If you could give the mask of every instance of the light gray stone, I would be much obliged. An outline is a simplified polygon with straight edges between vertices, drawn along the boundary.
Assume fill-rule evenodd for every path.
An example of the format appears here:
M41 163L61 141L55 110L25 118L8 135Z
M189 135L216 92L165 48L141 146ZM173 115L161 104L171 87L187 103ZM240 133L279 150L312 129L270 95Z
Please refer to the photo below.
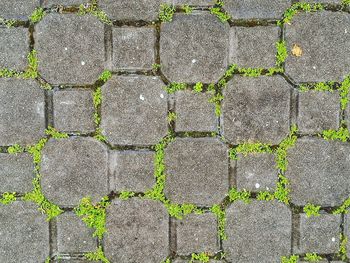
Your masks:
M350 146L346 143L335 141L326 141L320 138L301 138L296 142L295 146L289 149L287 157L288 163L288 167L286 175L290 182L291 193L291 200L293 204L301 206L311 203L327 207L341 205L344 200L349 196L350 190L350 181L347 179L350 172Z
M31 263L44 262L49 253L49 225L44 215L38 211L36 204L28 202L21 202L17 201L8 205L0 205L0 231L1 235L0 244L1 249L0 254L0 262L5 263L15 263L22 262Z
M167 95L163 88L164 84L159 77L143 76L132 75L134 76L113 76L102 88L102 94L103 98L102 105L102 117L101 126L103 133L111 144L116 145L153 145L158 143L162 137L167 134Z
M212 138L179 138L169 144L165 150L165 160L167 179L166 177L165 192L166 196L174 203L193 203L200 206L209 206L221 202L227 193L229 188L228 181L228 150L226 146L216 139Z
M73 6L79 5L81 4L88 3L91 1L89 0L43 0L43 5L44 7L48 7L56 5Z
M45 134L45 112L44 114L45 101L44 92L35 80L11 79L4 79L0 79L0 146L12 145L17 143L21 145L34 144Z
M194 13L190 15L184 14L175 14L171 23L162 23L161 28L160 47L161 69L165 76L172 82L179 82L194 83L199 82L208 83L217 81L224 73L227 67L228 61L229 29L228 23L222 23L214 16L210 14L200 14Z
M74 137L66 139L61 139L57 140L53 139L49 140L42 151L42 163L41 168L43 193L51 201L60 206L74 206L78 205L81 199L88 196L95 202L99 201L102 197L108 194L107 155L107 148L100 142L92 138Z
M13 0L9 1L3 0L4 1L0 1L0 18L11 19L28 20L28 18L36 8L40 6L40 0Z
M290 255L291 241L291 222L292 218L291 211L283 204L277 201L252 201L249 205L241 201L237 201L230 206L226 211L227 218L226 231L228 239L223 241L223 247L226 254L225 258L231 262L238 263L263 263L280 262L281 257Z
M105 237L105 253L108 259L112 262L121 262L125 263L140 262L150 263L159 262L165 259L168 255L169 238L168 234L169 222L169 217L167 212L163 205L159 202L150 200L144 200L133 198L126 201L116 200L107 208L107 221L106 223L107 233Z
M35 48L38 52L39 70L44 79L53 85L66 84L76 85L93 84L98 78L104 68L104 61L105 57L104 50L104 26L97 18L90 15L78 16L75 14L52 14L47 15L36 27L34 32L35 44Z
M254 78L249 78L241 76L237 76L228 83L228 87L224 91L224 97L222 110L223 114L223 130L224 136L231 144L239 144L245 142L259 142L277 144L289 134L289 115L291 86L280 76L276 76L272 77L262 76Z
M350 57L346 54L350 54L350 14L339 12L322 11L320 12L301 12L294 17L290 25L286 24L286 40L289 57L286 60L286 73L293 78L294 81L301 82L341 81L350 72ZM298 57L291 54L291 50L296 43L303 51L302 55Z

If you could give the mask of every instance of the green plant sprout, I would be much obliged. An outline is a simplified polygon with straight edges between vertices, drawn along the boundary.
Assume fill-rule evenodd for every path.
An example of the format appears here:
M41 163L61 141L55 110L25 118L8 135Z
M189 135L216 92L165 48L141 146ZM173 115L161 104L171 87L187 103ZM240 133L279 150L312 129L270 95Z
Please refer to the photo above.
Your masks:
M281 26L286 23L289 24L294 16L300 11L311 12L319 11L324 9L323 5L319 3L313 3L313 4L302 2L296 2L298 3L294 3L291 7L287 9L283 15L283 19L277 22L277 25Z
M240 144L236 147L229 150L229 157L233 160L237 160L238 158L238 154L242 154L243 156L247 156L248 154L257 153L271 153L273 152L270 144L260 143L242 143L244 144Z
M173 18L173 16L176 10L174 6L172 5L168 5L164 3L160 5L159 18L160 21L163 22L171 22Z
M309 203L303 208L304 214L305 212L307 217L318 216L320 215L319 211L320 211L321 206L316 206L312 204Z
M209 259L209 254L205 252L203 252L198 254L196 253L192 253L190 263L192 263L197 260L198 261L203 262L201 263L205 263L209 262L210 258Z
M180 83L174 82L170 84L166 87L166 89L167 93L172 94L178 91L185 90L187 88L187 84L183 83Z
M348 96L350 88L350 76L349 74L343 81L341 85L338 89L340 93L341 101L341 109L344 110L345 110L348 104L349 98L348 100Z
M18 144L13 144L15 145L10 146L7 150L9 154L16 154L24 152L24 148L22 147Z
M343 142L345 142L350 138L350 134L348 129L344 127L340 127L338 130L334 130L330 129L331 130L325 130L322 132L322 136L325 140L329 141L330 140L339 140Z
M244 75L242 76L251 77L257 77L261 76L262 72L263 72L263 68L239 68L238 70L240 74Z
M226 220L226 214L225 210L220 207L220 205L216 204L217 205L213 205L210 209L210 211L216 215L218 222L218 235L221 240L226 240L227 238L227 236L225 232Z
M99 77L99 81L100 80L104 82L106 82L112 77L112 73L108 70L104 70Z
M6 192L4 193L3 193L0 199L0 203L4 205L6 205L10 204L15 201L16 201L16 194L15 192L9 193L10 192Z
M284 63L288 56L287 48L286 43L285 41L280 41L276 42L276 51L277 49L276 58L276 65L277 67L281 67L283 63Z
M25 72L18 77L29 78L34 79L38 77L38 63L37 54L36 50L32 50L28 55L27 58L28 62L28 66Z
M193 8L186 4L182 6L181 9L187 14L191 14L193 12Z
M346 214L348 213L348 209L350 206L350 197L348 198L347 198L341 206L337 209L333 211L333 214L339 214L343 213Z
M0 17L0 24L4 24L7 28L10 28L14 26L16 22L16 20L12 19L5 19Z
M169 112L167 118L167 120L169 124L173 122L177 119L177 114L174 112Z
M283 173L286 171L288 163L287 158L287 150L295 145L297 138L296 134L298 131L298 129L296 125L292 125L290 133L288 137L282 140L282 141L276 151L276 158L277 168L281 170L282 174Z
M307 261L313 262L317 262L323 259L323 258L315 253L306 253L305 258L303 258Z
M105 263L110 263L110 261L105 256L101 246L99 246L95 252L89 252L84 254L84 256L87 260L94 261L99 261Z
M214 7L209 8L211 14L215 15L220 21L224 23L224 22L228 21L231 17L228 13L223 11L222 8L224 4L223 1L217 1Z
M281 259L281 263L297 263L299 259L299 256L297 255L292 255L289 257L283 256Z
M178 219L183 219L183 217L194 212L194 213L198 214L202 214L203 212L202 210L198 209L195 205L191 204L182 204L182 205L170 203L169 199L164 202L164 204L170 216L174 217Z
M229 192L229 198L230 202L235 202L233 201L241 200L245 202L245 203L249 203L250 201L251 193L248 191L244 189L243 191L238 191L234 188L231 188Z
M45 131L46 134L51 137L55 139L62 139L67 138L69 137L67 133L60 132L58 131L54 128L50 126L48 126L48 127Z
M203 91L203 83L199 82L197 82L193 88L194 92L199 93Z
M161 68L161 64L154 63L153 65L152 63L152 69L156 71L157 71Z
M327 91L330 92L334 92L334 89L332 88L334 84L334 82L329 82L327 83L323 82L319 82L314 85L306 84L301 84L299 87L299 91L304 92L306 92L312 90L323 92Z
M134 194L136 193L129 191L122 191L121 193L120 191L119 198L119 199L123 200L127 200L136 195Z
M96 0L92 0L92 2L87 4L82 4L79 6L79 10L78 15L81 15L90 14L94 16L102 22L108 25L112 25L112 21L111 20L104 11L100 10L97 6L97 2Z
M345 235L341 234L340 235L340 243L339 250L337 255L341 258L341 260L345 261L347 258L347 245L348 239Z
M39 7L41 8L36 8L30 16L29 18L30 22L34 24L35 23L37 23L43 19L46 14L46 13L43 8Z

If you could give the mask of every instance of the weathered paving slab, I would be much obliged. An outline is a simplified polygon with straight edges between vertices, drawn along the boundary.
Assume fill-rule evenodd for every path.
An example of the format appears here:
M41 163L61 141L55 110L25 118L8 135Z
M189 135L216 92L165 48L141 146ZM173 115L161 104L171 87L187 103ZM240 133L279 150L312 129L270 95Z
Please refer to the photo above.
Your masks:
M1 1L0 4L0 17L2 18L9 19L13 19L28 20L28 18L32 13L35 9L35 8L40 6L40 0L15 0L11 1Z

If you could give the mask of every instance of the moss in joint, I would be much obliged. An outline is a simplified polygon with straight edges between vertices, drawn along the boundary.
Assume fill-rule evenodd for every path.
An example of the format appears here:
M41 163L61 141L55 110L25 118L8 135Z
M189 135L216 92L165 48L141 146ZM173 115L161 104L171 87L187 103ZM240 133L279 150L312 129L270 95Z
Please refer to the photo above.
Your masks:
M299 256L297 255L292 255L289 257L283 256L281 259L281 263L297 263L299 259Z
M103 250L101 246L99 246L95 252L89 252L84 254L84 256L87 260L94 261L99 261L105 263L110 263L110 262L106 257L104 254Z
M9 154L16 154L24 152L25 149L18 144L13 144L15 145L10 146L7 150Z
M276 23L280 26L281 26L286 23L290 23L292 19L299 11L312 12L318 11L324 9L323 5L319 3L311 3L313 4L302 2L296 2L298 3L294 3L291 7L287 9L283 15L283 19L277 22L279 23Z
M239 68L238 70L240 74L244 75L242 76L251 77L257 77L261 76L261 75L263 72L263 68Z
M174 6L172 5L168 5L164 3L160 5L159 18L160 21L163 22L171 22L173 18L173 16L176 10Z
M348 239L345 235L341 234L340 235L340 245L338 253L337 253L340 259L344 261L347 259L347 245Z
M99 81L100 80L104 82L106 82L112 77L112 73L108 70L104 70L99 77Z
M67 138L69 137L67 133L60 132L54 128L50 126L48 126L48 127L45 131L46 134L51 137L55 139L62 139Z
M334 130L330 129L331 130L325 130L322 132L322 136L325 140L329 141L330 140L339 140L343 142L345 142L350 138L350 134L348 129L344 127L340 127L338 130Z
M306 253L306 256L305 254L304 260L312 262L317 262L323 259L321 256L317 255L317 253Z
M46 13L43 8L39 7L41 8L36 8L30 16L29 18L30 22L34 24L35 23L37 23L43 19L46 14Z
M350 197L348 198L347 198L341 206L337 209L333 211L333 214L339 214L344 213L344 214L348 213L348 210L350 206Z
M122 191L121 193L120 191L119 198L119 199L123 200L127 200L132 197L135 196L135 193L130 191Z
M276 43L276 51L277 49L276 58L276 65L277 67L281 67L283 63L284 63L288 56L287 48L286 43L285 41L280 41Z
M16 22L17 21L13 19L7 20L9 19L0 18L0 24L4 24L7 28L10 28L14 26Z
M295 125L294 124L291 128L290 134L279 144L279 146L276 151L276 158L277 168L283 173L286 171L288 163L287 158L287 150L291 147L293 147L296 142L297 138L296 134L298 130L297 126Z
M10 204L15 201L16 201L16 194L15 192L9 193L11 192L6 192L4 193L3 193L0 199L0 203L4 205L6 205Z
M210 211L216 215L218 222L218 235L221 240L226 240L227 238L227 236L225 232L226 220L226 213L224 209L222 209L220 205L216 204L217 205L213 205L210 209Z
M181 9L187 14L191 14L193 12L193 8L186 4L182 6Z
M273 151L270 144L260 143L243 143L234 148L230 149L229 153L229 157L233 160L237 160L238 158L238 154L242 154L245 156L252 153L272 153Z
M305 212L307 217L318 216L320 215L319 211L320 211L321 206L317 206L309 203L303 208L304 214Z
M230 202L234 202L238 200L241 200L245 202L246 203L250 203L250 201L251 193L248 191L244 189L243 191L238 191L234 188L231 188L229 192L229 198Z
M203 83L199 82L197 82L193 88L194 92L199 93L203 91Z
M210 258L208 253L204 252L198 254L196 253L192 253L191 258L190 263L194 263L195 261L199 261L203 263L206 263L210 261Z
M174 82L170 84L166 87L166 89L167 93L172 94L178 91L185 90L187 88L187 84L183 83Z
M112 21L111 20L104 11L100 10L97 5L97 1L96 0L92 0L92 2L87 4L82 4L79 6L79 10L78 15L81 15L90 14L94 16L102 22L108 25L112 25Z
M224 22L228 21L231 17L228 13L222 10L223 6L224 6L224 2L219 0L220 1L217 1L215 5L209 9L211 14L215 15L220 21L224 23Z
M168 200L164 202L164 204L170 216L174 217L178 219L183 219L183 217L187 215L192 213L201 214L204 212L198 208L193 204L183 204L181 205L177 204L173 204Z
M167 120L169 124L173 122L177 119L177 114L174 112L169 112L167 118Z
M348 104L349 98L348 98L350 87L350 76L347 76L343 81L341 85L338 89L340 93L341 101L341 109L344 110L346 109Z

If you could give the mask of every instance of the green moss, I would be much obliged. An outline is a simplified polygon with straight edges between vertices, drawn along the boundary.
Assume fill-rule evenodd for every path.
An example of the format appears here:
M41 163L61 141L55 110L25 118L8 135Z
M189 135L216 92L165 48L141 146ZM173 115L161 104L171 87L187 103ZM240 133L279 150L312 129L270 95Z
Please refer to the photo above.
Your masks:
M279 23L276 23L280 26L281 26L286 23L290 23L292 19L299 11L312 12L318 11L324 9L323 5L319 3L313 3L313 4L301 2L296 2L298 3L294 3L291 7L287 9L283 15L283 19L277 22Z
M26 150L32 155L34 164L35 166L35 170L38 171L40 170L41 160L41 152L43 148L48 140L47 138L43 138L39 140L39 141L36 145L32 146L27 146Z
M94 91L93 96L93 103L96 110L101 104L102 100L102 91L101 87L99 87Z
M0 78L15 78L20 77L21 74L13 70L8 69L4 68L2 69L0 69Z
M46 14L46 13L43 8L39 7L41 8L36 8L30 16L29 19L31 23L36 23L42 20Z
M281 263L297 263L299 258L299 256L297 255L292 255L289 257L285 257L285 256L281 258Z
M167 260L162 261L162 263L171 263L171 259L169 258L165 259Z
M14 26L16 22L16 20L12 19L9 20L7 19L0 18L0 24L4 24L7 28L10 28Z
M7 151L8 151L9 154L13 154L22 153L24 150L25 149L18 144L13 144L15 145L10 146Z
M163 203L168 211L169 215L178 219L183 219L183 217L187 215L192 213L201 214L203 213L203 211L199 209L193 204L182 204L182 205L170 203L168 200Z
M176 10L174 6L173 5L169 5L164 3L160 5L159 18L160 21L163 22L171 22L173 18L173 16Z
M337 255L338 255L341 260L345 261L347 258L347 245L348 239L345 235L341 234L340 235L340 245L339 250Z
M49 255L45 260L45 263L50 263L51 261L51 259Z
M84 254L85 259L92 261L99 261L105 263L110 263L110 261L108 260L104 254L103 250L101 246L99 246L95 252L89 252Z
M236 147L229 150L229 157L233 160L237 160L238 158L238 154L243 154L241 155L247 156L248 154L257 153L271 153L273 152L270 144L260 143L245 143L241 144Z
M78 15L81 15L90 14L94 16L102 22L108 25L112 25L112 21L109 18L106 13L99 9L97 6L96 0L93 0L91 4L87 4L87 5L82 4L79 6L79 10Z
M338 89L340 93L341 101L341 109L344 110L345 110L348 104L348 96L350 88L350 76L347 76L344 80L341 85Z
M238 200L241 200L245 202L245 203L249 203L250 201L251 193L248 191L244 189L243 191L238 191L234 188L231 188L229 192L229 198L230 202L234 202Z
M166 89L167 93L172 94L176 92L177 91L185 90L187 88L187 84L183 83L180 83L174 82L170 84L166 87Z
M112 77L112 73L108 70L104 70L99 77L99 81L100 80L104 82L106 82Z
M188 262L192 263L196 261L199 261L205 263L210 261L210 259L208 253L203 252L198 254L196 253L192 253L191 258L192 259Z
M342 2L342 6L343 5L345 6L350 5L350 0L343 0Z
M284 175L280 174L278 176L279 181L277 182L276 189L274 193L274 198L286 204L289 204L289 197L290 189L288 188L289 182L287 178Z
M236 64L233 64L229 66L228 71L227 69L224 75L225 80L227 78L228 78L232 77L236 69L237 71L238 67Z
M227 236L225 232L226 220L226 214L225 210L220 207L222 206L215 204L217 205L213 205L210 209L210 211L216 215L218 223L218 235L221 240L226 240L227 238Z
M34 79L38 77L38 63L37 54L36 50L32 50L27 56L28 64L26 71L22 74L21 73L20 77L25 78L30 78Z
M169 124L173 122L177 119L177 114L174 112L169 112L167 118L167 120Z
M285 61L288 56L287 48L286 43L285 41L280 41L276 43L276 51L277 49L276 58L276 66L280 68Z
M320 82L313 85L307 84L301 84L299 87L299 91L304 92L306 92L312 90L323 92L327 91L329 92L333 92L334 90L333 88L334 82L327 82L329 83L324 82Z
M283 73L284 71L285 70L281 67L272 67L274 68L269 68L267 73L266 74L267 76L271 76L276 74L279 73Z
M238 70L240 74L243 74L243 76L250 77L257 77L261 76L262 72L263 72L263 68L239 68Z
M109 205L110 203L108 199L108 197L103 197L101 201L96 204L93 204L90 197L86 197L81 200L81 201L78 207L77 206L74 210L77 215L82 218L82 221L90 228L96 229L92 236L102 239L103 236L106 231L106 226L105 228L106 220L106 209Z
M186 4L182 6L181 9L187 14L191 14L193 12L193 8Z
M280 169L283 174L286 171L288 163L287 158L287 150L291 147L293 147L296 142L297 138L296 134L298 130L297 126L295 125L294 124L291 128L290 134L279 144L279 146L276 151L276 158L277 168Z
M11 203L15 201L16 201L16 194L15 192L9 193L10 192L6 192L4 193L3 193L0 199L0 203L4 205L10 204Z
M305 258L304 256L304 260L312 262L317 262L323 259L322 258L322 257L318 255L315 253L306 253Z
M48 126L48 127L45 131L46 134L51 137L55 139L60 139L67 138L69 137L67 133L60 132L54 128L50 126Z
M261 191L263 192L259 192L257 196L257 200L264 201L270 201L275 199L274 193L273 195L272 193L265 191Z
M119 198L119 199L124 200L126 200L136 195L134 194L136 193L129 191L122 191L121 193L120 191Z
M224 22L228 21L231 17L228 13L222 10L224 3L223 1L217 1L214 7L209 8L211 14L215 15L220 21L224 23Z
M203 91L203 83L199 82L197 82L193 88L194 92L199 93Z
M325 140L329 141L330 140L339 140L343 142L345 142L350 138L350 134L348 129L344 127L342 127L337 130L326 130L322 132L322 136Z
M156 71L157 71L161 68L161 64L154 63L153 65L152 63L152 69Z
M98 140L102 142L107 142L107 138L102 134L102 130L99 128L97 128L93 137Z
M320 215L319 211L320 211L321 206L316 206L312 204L308 203L303 209L304 213L306 213L307 217L318 216Z
M348 213L348 210L350 206L350 197L348 198L347 198L341 206L337 209L333 211L333 214L337 214L346 213L344 214Z

